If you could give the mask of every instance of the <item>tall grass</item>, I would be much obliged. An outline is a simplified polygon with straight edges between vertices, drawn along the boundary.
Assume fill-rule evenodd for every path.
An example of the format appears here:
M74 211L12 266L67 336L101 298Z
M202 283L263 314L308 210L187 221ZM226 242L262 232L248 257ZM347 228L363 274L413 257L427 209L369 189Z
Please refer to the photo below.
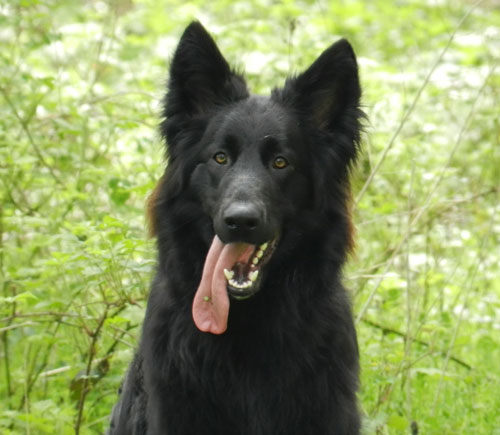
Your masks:
M500 218L498 207L500 195L500 12L496 1L410 1L401 3L348 1L182 1L122 0L75 3L68 0L16 0L0 3L0 328L0 430L1 434L103 433L123 374L132 356L142 318L155 258L154 241L147 239L143 213L145 200L163 170L163 152L156 128L169 57L184 26L196 16L212 31L227 57L246 72L253 90L261 93L307 66L323 49L341 36L349 38L358 54L364 91L364 108L369 117L362 156L354 176L357 250L345 271L345 280L352 293L362 361L362 388L360 394L366 434L500 434L500 320Z

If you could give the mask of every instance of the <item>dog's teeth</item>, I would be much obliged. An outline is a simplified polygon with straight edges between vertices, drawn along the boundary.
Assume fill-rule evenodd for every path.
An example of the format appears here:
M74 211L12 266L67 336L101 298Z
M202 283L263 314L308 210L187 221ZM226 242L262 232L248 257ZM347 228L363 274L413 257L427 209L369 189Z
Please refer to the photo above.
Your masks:
M263 254L264 256L264 251L259 249L256 253L256 255L259 259L262 258Z
M260 250L265 251L267 249L268 245L267 241L266 243L264 243L259 246Z
M226 269L223 270L225 276L228 281L232 280L232 279L234 276L234 271Z
M251 271L248 276L250 281L253 283L254 282L257 280L259 273L258 269L253 271Z
M259 258L255 257L252 259L252 263L255 265L257 265L259 261Z
M242 290L250 288L253 284L253 281L250 279L242 283L240 283L233 279L229 279L228 281L229 285L235 289ZM259 271L255 271L253 272L257 272Z

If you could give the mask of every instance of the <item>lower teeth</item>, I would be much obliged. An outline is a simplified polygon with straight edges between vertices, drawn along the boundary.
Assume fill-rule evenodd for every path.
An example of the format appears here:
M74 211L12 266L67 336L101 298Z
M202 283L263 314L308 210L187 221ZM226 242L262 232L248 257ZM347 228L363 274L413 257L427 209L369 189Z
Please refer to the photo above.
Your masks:
M238 283L238 282L232 279L227 282L234 288L241 289L246 289L252 286L253 282L249 280L242 283Z

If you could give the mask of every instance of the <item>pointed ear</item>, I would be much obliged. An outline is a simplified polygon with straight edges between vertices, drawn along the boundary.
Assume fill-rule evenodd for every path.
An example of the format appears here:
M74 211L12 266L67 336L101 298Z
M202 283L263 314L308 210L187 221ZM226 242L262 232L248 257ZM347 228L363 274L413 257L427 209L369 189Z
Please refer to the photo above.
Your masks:
M307 117L308 122L312 122L314 127L327 132L344 132L345 128L355 135L352 139L359 140L359 120L363 115L359 108L359 104L361 95L356 58L351 46L346 40L342 39L325 50L320 56L305 72L294 78L288 79L283 90L276 93L282 102L293 107L301 117Z
M239 75L232 71L211 37L199 22L192 22L186 29L183 34L176 50L171 64L169 81L164 114L167 118L177 115L202 115L209 112L216 106L232 102L247 97L248 93L244 79Z

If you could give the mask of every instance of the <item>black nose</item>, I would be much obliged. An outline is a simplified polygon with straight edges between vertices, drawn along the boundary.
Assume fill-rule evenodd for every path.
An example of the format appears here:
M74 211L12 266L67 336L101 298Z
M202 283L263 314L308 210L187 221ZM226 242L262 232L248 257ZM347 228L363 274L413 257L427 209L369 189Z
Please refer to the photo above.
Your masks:
M243 232L256 230L259 226L261 221L259 210L256 206L250 203L234 203L227 208L223 214L223 219L224 223L230 231L238 231Z
M233 241L251 242L257 238L259 239L263 236L260 234L263 230L263 214L259 207L254 204L245 202L236 202L229 205L222 214L223 228L223 232L228 240Z
M260 225L260 220L258 210L253 206L249 204L238 204L229 207L224 214L224 222L228 229L232 231L251 231L256 229Z

